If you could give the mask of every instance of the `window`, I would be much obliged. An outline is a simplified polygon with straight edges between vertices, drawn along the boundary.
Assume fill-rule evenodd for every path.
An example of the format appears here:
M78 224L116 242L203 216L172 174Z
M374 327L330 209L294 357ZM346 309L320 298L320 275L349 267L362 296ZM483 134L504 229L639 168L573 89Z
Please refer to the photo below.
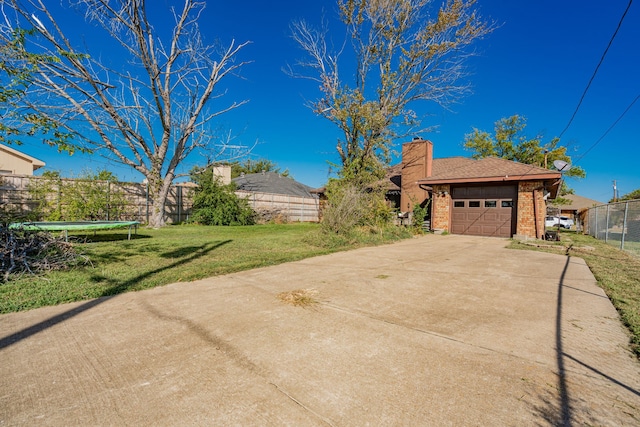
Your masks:
M463 207L465 206L465 202L463 201L454 201L454 207L458 208L459 207Z
M506 200L501 202L501 207L504 208L512 208L513 206L513 201L511 200Z
M487 208L493 208L497 207L497 201L488 201L488 200L484 202L484 207Z
M480 201L469 201L469 206L470 208L475 207L480 207Z

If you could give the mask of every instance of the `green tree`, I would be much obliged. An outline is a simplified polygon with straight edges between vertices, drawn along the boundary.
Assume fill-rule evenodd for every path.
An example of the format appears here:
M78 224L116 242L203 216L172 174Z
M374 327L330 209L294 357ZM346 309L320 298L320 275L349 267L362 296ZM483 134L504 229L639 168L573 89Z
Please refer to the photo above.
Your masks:
M45 171L40 178L34 179L29 186L30 197L34 204L31 215L32 219L43 219L51 221L96 220L118 220L124 212L126 204L126 198L123 191L117 187L117 179L111 171L102 170L96 173L85 171L76 179L62 179L58 171Z
M571 164L571 158L567 154L567 147L560 145L560 138L553 138L544 145L541 136L531 138L525 135L526 119L518 114L510 117L498 120L495 124L493 136L487 132L474 128L472 132L466 135L464 141L464 148L472 152L472 157L478 159L492 156L546 168L552 168L554 160L561 160ZM587 175L582 168L573 165L569 170L563 172L564 176L575 178L583 178ZM562 194L572 193L563 183L563 189Z
M27 189L29 193L31 203L31 208L29 213L27 219L35 221L44 219L52 221L58 221L62 219L60 199L62 187L62 180L60 172L48 170L43 172L41 176L30 181Z
M254 160L248 159L243 162L234 162L230 163L231 167L231 177L234 178L239 177L242 173L249 174L259 173L263 171L266 172L273 172L281 174L284 176L289 176L288 169L281 173L277 164L267 159Z
M11 29L0 31L0 115L2 119L0 123L0 143L21 145L23 137L42 136L45 143L52 146L56 146L60 150L73 153L78 147L71 143L73 133L63 130L59 122L36 111L23 107L21 103L27 91L32 84L34 74L39 71L39 64L43 63L52 64L59 62L59 58L53 55L27 52L25 48L27 37L32 36L37 32L33 29L27 30L19 28Z
M636 189L636 190L630 192L622 196L616 200L612 199L608 202L611 203L615 201L621 201L636 200L640 199L640 189Z
M63 220L118 220L124 212L126 201L125 194L117 187L117 179L111 171L102 170L97 173L85 171L78 178L73 180L63 181L60 199L60 209Z
M31 74L28 90L20 98L20 104L73 134L79 145L102 152L141 173L148 180L151 206L149 225L158 228L166 223L165 206L170 186L178 174L177 168L193 151L211 144L211 123L217 117L245 103L245 101L221 103L221 98L225 91L219 88L220 82L237 73L245 63L236 57L245 45L232 41L225 46L220 43L205 44L197 24L206 3L195 0L184 0L182 9L161 10L163 2L148 2L144 0L76 0L68 2L74 9L65 11L69 16L81 16L103 32L89 39L99 40L99 49L108 49L109 55L91 55L85 40L70 37L70 32L56 16L52 3L41 0L4 0L3 16L17 19L13 26L35 28L38 42L25 50L38 52L46 57L58 58L55 62L36 57L38 72ZM168 16L172 24L154 20Z
M444 106L467 91L469 87L461 80L465 75L463 61L471 52L467 49L474 41L493 31L492 24L482 20L474 9L475 0L448 0L438 8L439 3L429 0L338 0L340 22L346 27L347 38L335 51L331 50L327 22L318 30L303 20L292 23L293 37L307 57L288 69L290 76L310 79L318 83L321 93L318 99L309 103L311 109L337 126L342 132L337 144L337 151L341 161L339 172L341 177L351 180L357 185L366 186L382 177L389 161L393 141L415 131L421 123L411 106L421 101L431 101Z
M190 221L205 225L253 225L255 222L255 213L251 208L246 200L237 196L234 191L235 189L235 184L223 185L217 180L211 179L211 174L207 173L199 173L194 169L191 174L191 179L199 186L195 189L193 201L193 214Z

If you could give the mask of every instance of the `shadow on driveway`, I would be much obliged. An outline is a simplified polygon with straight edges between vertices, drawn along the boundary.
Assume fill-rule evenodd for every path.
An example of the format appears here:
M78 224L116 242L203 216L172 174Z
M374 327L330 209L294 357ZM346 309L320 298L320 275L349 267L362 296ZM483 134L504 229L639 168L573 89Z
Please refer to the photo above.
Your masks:
M46 320L0 339L0 349L8 347L20 341L76 316L105 302L117 295L125 292L140 281L166 270L173 268L178 265L195 260L231 242L231 240L226 240L215 244L208 243L197 248L193 246L193 251L189 256L180 259L168 265L144 273L123 282L115 282L97 298L86 302L65 312L61 313ZM180 254L184 256L185 252Z

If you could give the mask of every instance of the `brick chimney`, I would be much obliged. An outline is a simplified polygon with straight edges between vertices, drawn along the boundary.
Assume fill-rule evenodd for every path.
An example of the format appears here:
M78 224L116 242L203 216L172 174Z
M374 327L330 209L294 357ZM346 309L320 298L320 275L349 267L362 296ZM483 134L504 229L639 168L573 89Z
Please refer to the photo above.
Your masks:
M416 136L413 141L403 144L402 149L402 164L401 195L400 210L403 212L412 211L415 204L420 204L429 197L426 190L422 190L416 182L420 179L430 177L432 173L433 153L433 143Z

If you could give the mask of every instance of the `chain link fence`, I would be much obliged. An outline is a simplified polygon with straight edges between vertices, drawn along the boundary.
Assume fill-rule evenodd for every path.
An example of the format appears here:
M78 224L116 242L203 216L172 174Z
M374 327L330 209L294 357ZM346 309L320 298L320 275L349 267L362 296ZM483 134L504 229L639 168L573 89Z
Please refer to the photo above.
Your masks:
M640 257L640 200L632 200L593 207L588 210L585 233L614 246L634 254Z

